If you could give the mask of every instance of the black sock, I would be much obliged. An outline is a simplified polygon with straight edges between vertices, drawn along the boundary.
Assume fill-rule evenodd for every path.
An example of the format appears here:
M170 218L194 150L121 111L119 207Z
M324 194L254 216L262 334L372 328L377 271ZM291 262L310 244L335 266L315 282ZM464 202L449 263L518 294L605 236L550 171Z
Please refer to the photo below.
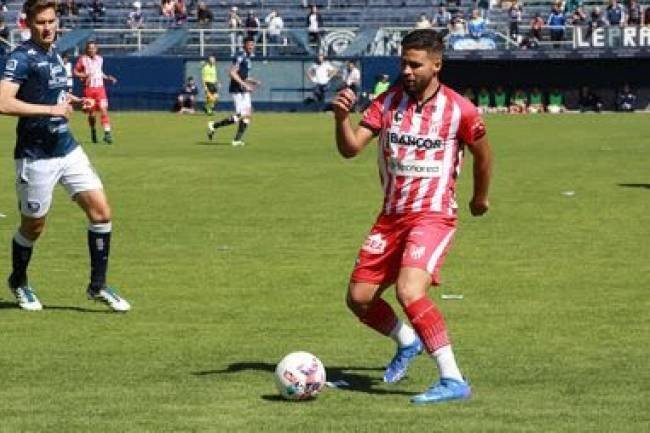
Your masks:
M248 125L248 122L243 121L245 120L240 120L238 125L238 129L235 137L235 141L237 141L241 140Z
M9 284L12 288L16 288L27 283L27 269L32 255L33 247L26 247L16 242L15 237L12 241L12 272L9 278Z
M90 288L98 290L106 285L106 278L110 248L111 231L110 230L106 232L99 232L88 230L88 243L91 263Z
M217 122L213 122L213 127L216 128L227 126L233 124L237 121L237 117L235 116L231 116L229 117Z

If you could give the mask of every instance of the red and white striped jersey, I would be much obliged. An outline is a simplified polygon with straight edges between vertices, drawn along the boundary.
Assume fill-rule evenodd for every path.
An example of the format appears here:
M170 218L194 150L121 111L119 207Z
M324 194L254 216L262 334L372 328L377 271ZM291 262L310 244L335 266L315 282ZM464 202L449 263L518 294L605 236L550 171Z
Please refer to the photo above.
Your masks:
M442 84L431 98L420 105L404 91L401 85L396 85L375 99L366 111L360 125L378 134L378 156L379 172L384 193L383 214L399 214L419 212L430 212L452 215L456 215L455 184L461 168L464 144L471 144L485 135L485 126L475 106L468 100Z
M92 58L86 55L82 55L78 60L75 66L75 70L81 73L89 74L88 75L84 82L85 88L104 88L103 58L97 54Z

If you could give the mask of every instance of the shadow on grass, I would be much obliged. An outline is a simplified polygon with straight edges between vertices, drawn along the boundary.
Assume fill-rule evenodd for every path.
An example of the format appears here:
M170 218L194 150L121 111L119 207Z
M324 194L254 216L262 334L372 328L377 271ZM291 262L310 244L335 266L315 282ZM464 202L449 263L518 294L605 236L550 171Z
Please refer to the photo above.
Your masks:
M200 146L223 146L232 147L231 142L217 141L198 141L193 144Z
M618 186L622 187L631 188L650 189L650 183L619 183Z
M383 367L364 367L354 366L348 367L332 366L334 367L326 366L327 381L332 382L345 381L350 385L338 388L339 390L346 391L360 392L370 394L414 395L417 393L402 390L378 388L377 385L382 385ZM226 369L218 370L209 370L193 372L192 375L201 377L206 376L224 374L231 374L249 371L261 371L271 373L275 371L275 364L263 362L242 362L230 364ZM275 396L266 395L261 397L266 400L272 401L276 400ZM377 372L371 376L362 372ZM284 401L280 397L277 401Z
M16 302L0 300L0 309L17 309L19 308Z
M43 310L68 311L84 313L111 313L113 312L105 309L90 309L81 307L69 306L47 305L43 305ZM15 301L8 301L0 300L0 309L20 309Z

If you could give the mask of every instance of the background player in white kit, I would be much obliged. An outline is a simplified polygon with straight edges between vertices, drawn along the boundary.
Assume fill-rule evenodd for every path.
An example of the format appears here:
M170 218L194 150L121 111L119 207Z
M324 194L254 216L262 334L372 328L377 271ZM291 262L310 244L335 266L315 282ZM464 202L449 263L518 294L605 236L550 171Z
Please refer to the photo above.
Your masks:
M60 183L86 214L89 221L87 234L91 268L87 295L89 299L103 302L116 311L128 311L131 305L106 284L106 280L112 228L110 207L102 183L83 150L70 133L68 119L72 112L71 102L81 102L86 109L91 101L74 97L68 93L68 80L62 60L53 45L57 32L56 2L52 0L28 0L24 3L32 38L17 47L8 57L0 84L0 113L19 117L14 155L16 170L16 189L21 215L21 223L12 240L12 271L8 279L8 285L22 309L33 311L42 310L42 305L28 280L27 271L34 245L44 229L55 185Z

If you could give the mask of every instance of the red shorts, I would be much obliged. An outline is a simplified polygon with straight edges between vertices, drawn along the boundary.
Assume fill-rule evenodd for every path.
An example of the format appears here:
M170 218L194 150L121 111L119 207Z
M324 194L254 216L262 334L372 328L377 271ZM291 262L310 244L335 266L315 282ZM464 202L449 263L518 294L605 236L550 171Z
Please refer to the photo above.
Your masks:
M420 212L411 214L395 215L380 215L372 228L359 253L357 261L351 277L351 281L378 284L391 284L396 281L401 268L408 267L423 269L431 275L433 285L439 285L439 270L449 250L456 227L456 218L442 216L438 214Z
M94 111L98 111L102 108L108 108L108 101L106 93L104 87L88 87L84 89L84 97L92 99L94 103L92 108L85 110L90 112Z

